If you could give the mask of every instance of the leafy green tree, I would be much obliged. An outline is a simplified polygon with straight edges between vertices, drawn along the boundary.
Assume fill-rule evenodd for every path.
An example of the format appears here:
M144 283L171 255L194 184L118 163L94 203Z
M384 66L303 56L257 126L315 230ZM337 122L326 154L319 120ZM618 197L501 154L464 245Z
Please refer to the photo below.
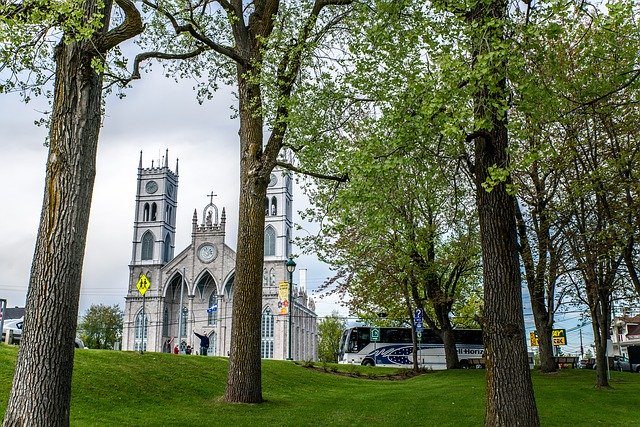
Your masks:
M302 79L301 70L314 64L314 52L320 52L319 57L329 51L333 33L345 14L349 13L352 0L304 0L287 2L279 0L219 0L211 2L172 0L165 1L143 0L143 4L152 11L147 45L156 50L139 56L139 60L154 58L177 60L168 64L177 68L175 75L207 76L199 94L206 98L220 82L236 85L238 98L237 115L239 119L240 173L239 222L234 290L233 325L230 335L231 345L227 383L224 400L229 402L258 403L262 401L260 349L260 328L262 304L262 270L264 246L264 200L271 172L276 165L291 167L282 157L290 110L294 104L296 89Z
M487 360L486 425L539 425L525 344L520 269L518 256L514 190L510 175L510 142L507 116L510 106L508 82L510 61L519 59L523 52L512 48L512 20L510 2L505 0L453 1L424 3L405 1L376 1L378 15L367 17L353 27L371 31L370 41L350 46L349 52L366 57L356 62L354 76L361 82L369 81L370 91L355 94L345 99L345 105L371 100L377 104L371 109L376 117L385 114L394 97L405 101L406 108L395 114L396 123L414 122L415 126L397 127L407 130L405 142L413 135L420 144L437 142L450 157L442 156L440 165L448 161L464 170L472 183L479 222L479 237L482 254L484 297L484 311L481 317ZM361 141L362 124L359 129L342 126L325 139L340 138L351 143L340 156L333 154L331 163L338 166L356 163L348 161L356 151L356 141ZM388 153L415 154L393 139L394 128L390 127ZM411 268L407 261L401 268L389 269L393 280L401 280L403 274L410 278ZM424 81L423 90L407 90L403 80L412 71L414 81ZM386 238L407 231L393 222L388 222ZM363 169L376 167L386 155L378 153ZM357 224L375 221L376 215L360 214ZM417 248L427 253L430 239L419 238ZM400 155L386 167L391 175L397 172ZM388 191L388 199L391 204L398 204L393 191ZM413 183L421 178L431 183L429 174L416 175ZM366 201L370 194L363 186L359 195ZM356 178L352 170L348 170L351 186ZM321 146L316 148L315 158L321 159ZM429 189L436 193L443 188L436 186ZM341 103L335 103L333 110L342 108ZM330 161L319 161L316 165L323 166ZM422 230L429 232L426 220ZM423 138L432 131L434 138ZM399 193L406 194L406 188L402 187Z
M9 58L0 68L14 70L0 87L0 91L11 86L14 77L24 77L16 87L26 90L48 79L55 79L48 140L49 146L41 214L25 307L25 324L10 395L4 419L4 426L27 425L69 425L71 383L82 269L94 180L98 138L102 122L102 96L104 69L108 54L121 43L140 33L143 29L140 14L131 1L66 0L49 2L23 0L0 2L0 51L3 59ZM111 21L112 8L118 5L120 19ZM44 58L50 59L46 67L36 61ZM43 80L30 81L34 75L44 75Z
M636 282L634 255L638 250L638 193L636 172L640 160L636 127L640 72L637 68L638 42L637 3L626 1L607 4L607 11L588 6L575 8L569 3L548 8L537 8L530 16L532 22L541 21L526 36L529 69L518 88L518 108L526 115L526 139L537 141L530 151L536 154L523 162L529 165L530 181L520 174L521 195L530 201L531 229L537 233L537 252L528 244L525 232L521 232L521 248L538 331L545 330L546 347L550 347L551 301L554 282L563 269L570 284L557 294L571 293L590 308L598 362L597 387L608 387L605 358L606 342L610 327L610 312L613 298L625 292L625 286ZM541 361L544 366L545 354L541 341ZM521 128L525 129L525 121L520 118ZM559 13L559 7L566 7L565 12Z
M346 321L341 317L337 311L333 311L330 315L321 320L318 324L318 357L321 362L333 363L337 363L338 361L340 342L343 332L346 327Z
M106 306L102 304L97 305L93 304L87 310L79 325L79 329L82 339L87 346L91 348L104 349L114 349L116 344L120 342L122 337L123 321L123 312L120 307L116 304L112 306Z

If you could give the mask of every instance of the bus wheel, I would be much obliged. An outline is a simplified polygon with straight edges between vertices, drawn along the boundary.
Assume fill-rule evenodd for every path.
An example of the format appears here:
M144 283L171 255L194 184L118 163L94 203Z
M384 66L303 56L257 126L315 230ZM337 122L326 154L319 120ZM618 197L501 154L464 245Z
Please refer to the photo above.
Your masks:
M470 366L467 360L462 360L460 363L460 368L463 369L470 369Z
M369 359L364 359L362 363L363 366L375 366L373 360Z

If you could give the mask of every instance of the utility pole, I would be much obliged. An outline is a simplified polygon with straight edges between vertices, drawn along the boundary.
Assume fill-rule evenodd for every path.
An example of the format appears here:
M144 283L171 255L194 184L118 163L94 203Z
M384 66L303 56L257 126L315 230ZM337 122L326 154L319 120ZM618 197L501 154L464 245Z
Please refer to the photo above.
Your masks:
M580 341L580 352L582 358L584 354L583 347L582 331L581 329L582 325L580 325L579 333Z

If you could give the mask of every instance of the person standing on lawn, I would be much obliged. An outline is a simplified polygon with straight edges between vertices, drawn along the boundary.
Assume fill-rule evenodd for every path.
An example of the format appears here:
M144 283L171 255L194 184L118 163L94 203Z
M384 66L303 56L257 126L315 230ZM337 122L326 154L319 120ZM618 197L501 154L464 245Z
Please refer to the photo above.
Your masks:
M202 335L194 331L194 333L200 340L200 355L207 355L209 344L209 338L206 334L206 330L205 332L204 330Z

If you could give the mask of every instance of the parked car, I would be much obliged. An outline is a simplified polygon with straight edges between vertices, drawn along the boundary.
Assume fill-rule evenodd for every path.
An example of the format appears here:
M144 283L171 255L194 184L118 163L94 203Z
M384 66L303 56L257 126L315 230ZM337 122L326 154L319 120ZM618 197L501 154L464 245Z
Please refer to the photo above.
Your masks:
M12 331L13 335L13 343L18 344L21 339L23 324L23 317L18 319L9 319L4 321L2 335L2 340L4 343L5 335L8 331Z
M23 325L23 318L19 319L10 319L5 321L3 327L2 340L4 343L6 332L10 330L13 331L13 344L19 344L21 340ZM75 338L74 346L81 349L85 348L83 341L79 338Z
M634 364L632 365L627 357L623 356L615 355L617 356L610 357L609 361L611 369L616 370L622 372L640 372L640 364ZM594 362L593 369L597 368Z
M578 367L582 369L593 369L593 368L595 365L595 358L589 358L587 359L581 359L579 362Z
M631 365L628 358L627 358L623 356L614 356L613 361L613 369L621 372L623 371L627 372L631 371Z

